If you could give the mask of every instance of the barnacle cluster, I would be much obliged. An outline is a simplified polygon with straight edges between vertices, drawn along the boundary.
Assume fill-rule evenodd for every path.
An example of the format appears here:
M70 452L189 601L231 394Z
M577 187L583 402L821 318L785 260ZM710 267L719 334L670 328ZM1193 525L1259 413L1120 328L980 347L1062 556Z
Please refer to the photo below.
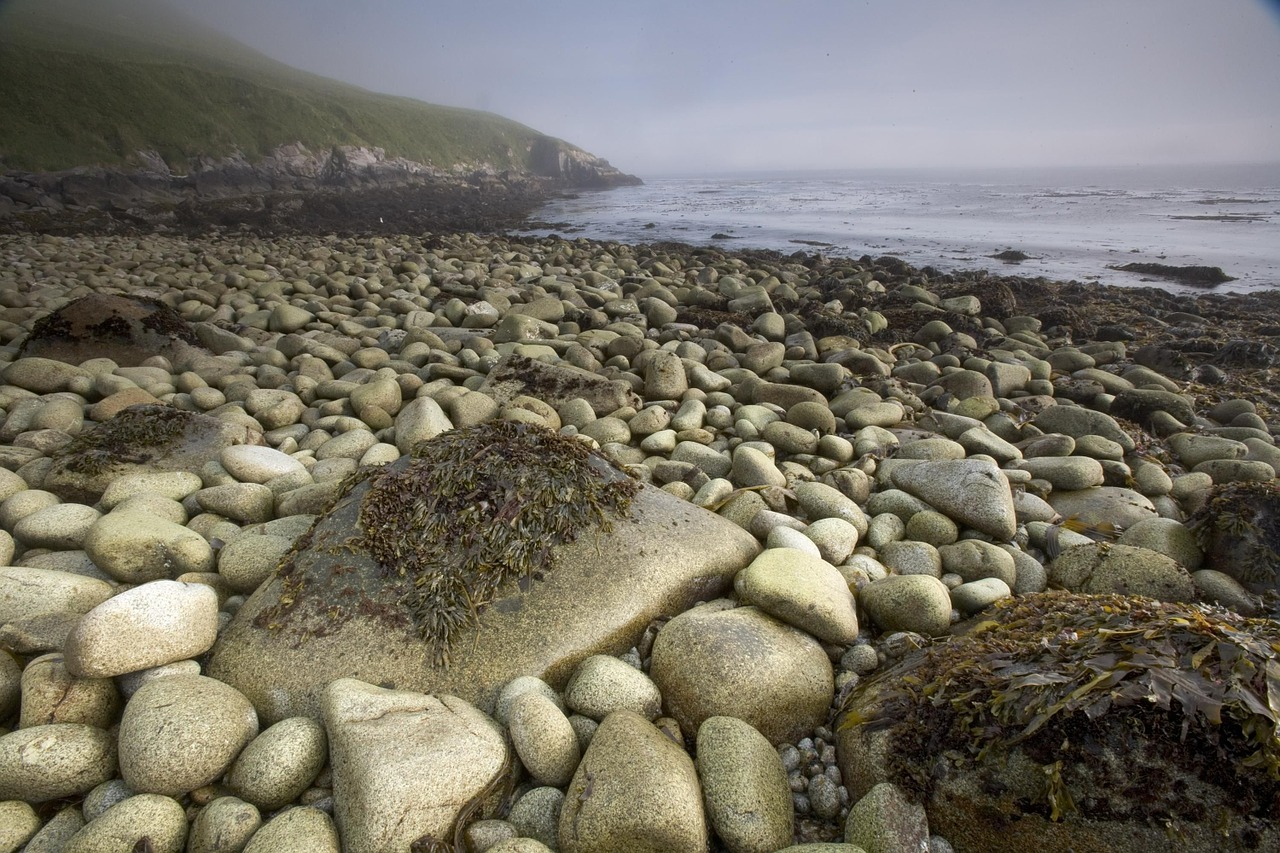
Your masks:
M504 582L515 581L524 591L553 567L556 548L573 542L588 526L607 531L612 518L624 516L640 484L575 440L533 425L501 421L474 427L455 429L416 446L407 465L394 465L371 475L360 508L358 546L368 551L389 578L403 582L402 599L423 639L432 645L436 666L448 665L450 641L494 600Z
M1164 824L1169 821L1218 821L1234 826L1280 819L1280 625L1202 606L1159 602L1134 596L1043 593L997 602L972 629L913 654L863 685L846 700L841 726L885 730L890 738L891 774L923 800L929 800L940 778L957 771L970 774L996 798L1007 782L1008 761L1015 750L1039 766L1044 776L1040 801L1015 803L1015 808L1056 821L1075 814L1088 819L1128 819ZM1188 793L1187 780L1222 793L1216 806Z

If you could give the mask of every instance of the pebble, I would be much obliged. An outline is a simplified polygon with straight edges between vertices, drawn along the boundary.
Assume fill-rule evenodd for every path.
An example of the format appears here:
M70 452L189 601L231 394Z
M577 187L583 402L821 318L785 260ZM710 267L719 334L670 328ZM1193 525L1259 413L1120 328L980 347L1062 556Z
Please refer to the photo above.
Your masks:
M323 726L309 717L295 717L281 720L260 733L243 748L227 774L225 783L236 795L264 812L274 811L296 800L312 783L328 760L327 738Z
M659 689L646 674L614 657L603 655L593 655L580 663L564 689L564 702L567 707L578 713L601 722L608 714L618 710L630 710L652 721L661 713L662 699Z
M0 736L0 800L20 800L34 804L81 795L114 776L117 766L116 742L113 736L103 729L78 723L54 723L25 728Z
M229 850L242 850L262 824L260 812L256 807L233 796L219 796L203 807L191 822L187 845L187 853L222 853Z
M734 717L714 716L704 720L698 731L696 747L696 767L706 803L708 820L717 837L732 851L772 851L788 845L793 835L794 819L786 768L782 759L766 738L748 724Z
M576 733L563 712L550 700L541 694L531 691L520 695L510 707L508 727L513 746L523 765L538 784L558 787L568 784L581 758Z
M136 850L144 839L153 853L181 853L187 836L188 828L185 812L175 799L157 794L143 793L128 798L114 805L100 816L90 821L66 842L63 853L96 853L109 850Z

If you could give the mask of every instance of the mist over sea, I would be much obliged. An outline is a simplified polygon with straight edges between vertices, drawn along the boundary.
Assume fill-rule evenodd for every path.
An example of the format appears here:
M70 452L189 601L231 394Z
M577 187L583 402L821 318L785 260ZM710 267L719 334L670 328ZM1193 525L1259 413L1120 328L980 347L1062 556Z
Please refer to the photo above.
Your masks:
M1280 287L1280 164L1243 166L1025 169L1017 170L883 170L824 172L790 172L647 178L644 186L589 192L553 200L531 218L538 226L529 232L634 243L675 241L732 250L757 248L853 257L893 254L917 266L931 265L943 271L987 269L996 274L1157 287L1173 291L1201 291L1175 282L1107 268L1132 262L1218 266L1238 280L1218 286L1215 291L1247 291ZM1015 265L989 257L1010 248L1032 257Z

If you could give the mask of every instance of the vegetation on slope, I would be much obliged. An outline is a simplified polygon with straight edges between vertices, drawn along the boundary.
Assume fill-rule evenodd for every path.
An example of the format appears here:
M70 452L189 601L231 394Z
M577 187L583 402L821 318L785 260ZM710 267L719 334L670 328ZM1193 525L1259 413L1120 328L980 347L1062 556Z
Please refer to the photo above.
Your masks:
M382 147L390 157L402 157L448 170L460 165L529 169L531 145L543 136L535 130L495 115L374 93L285 66L180 15L156 0L15 0L0 7L0 159L6 168L48 172L82 165L129 166L138 150L156 150L177 170L196 155L219 157L241 152L252 161L287 143L300 142L318 152L335 145Z

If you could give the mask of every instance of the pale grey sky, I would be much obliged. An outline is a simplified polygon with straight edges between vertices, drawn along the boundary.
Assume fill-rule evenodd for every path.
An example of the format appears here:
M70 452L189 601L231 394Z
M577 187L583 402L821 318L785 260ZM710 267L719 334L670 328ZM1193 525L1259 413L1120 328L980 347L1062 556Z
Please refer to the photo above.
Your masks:
M175 6L283 62L382 92L495 112L576 144L635 174L837 168L1165 164L1280 161L1280 3L1257 0L768 0L416 0L172 0Z

